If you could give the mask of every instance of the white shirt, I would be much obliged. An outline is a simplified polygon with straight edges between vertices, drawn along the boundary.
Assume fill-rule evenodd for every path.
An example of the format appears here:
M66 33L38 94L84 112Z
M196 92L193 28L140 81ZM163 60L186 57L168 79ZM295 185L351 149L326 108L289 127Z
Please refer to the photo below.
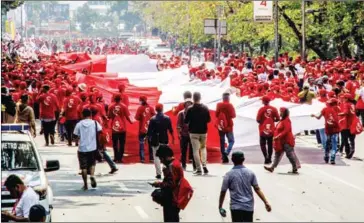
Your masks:
M81 152L88 152L95 151L97 148L96 133L96 127L98 132L102 130L102 129L101 125L97 122L91 119L85 119L79 122L78 122L74 130L74 134L80 137L79 147L78 151Z
M32 188L28 187L27 188L23 193L15 209L15 212L16 216L21 217L28 218L30 209L33 205L39 204L39 196Z
M260 80L264 82L266 82L268 78L268 76L265 72L258 75L258 80Z

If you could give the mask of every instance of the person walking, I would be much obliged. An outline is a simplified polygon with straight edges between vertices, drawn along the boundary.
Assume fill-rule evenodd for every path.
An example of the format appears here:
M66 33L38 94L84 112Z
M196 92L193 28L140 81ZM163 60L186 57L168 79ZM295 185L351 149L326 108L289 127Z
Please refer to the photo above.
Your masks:
M72 89L67 89L66 92L66 97L64 100L63 107L61 113L65 118L66 119L65 124L66 132L67 134L68 146L72 146L72 141L73 143L74 137L73 132L76 125L80 119L78 111L78 106L82 103L81 99L77 96L76 95L72 95ZM75 143L77 147L78 146L78 142L76 141Z
M341 131L342 142L342 146L340 148L341 150L344 146L345 148L345 154L346 154L345 158L350 159L352 158L355 152L355 139L356 135L355 135L350 132L350 128L353 122L355 115L356 115L355 110L355 106L351 97L352 97L350 93L344 93L342 99L340 106L340 110L341 110L338 115L339 117L339 123Z
M328 144L324 145L325 151L324 160L327 164L328 163L330 157L330 162L331 164L335 164L336 155L337 149L338 137L338 133L340 132L338 120L338 112L337 103L338 103L337 99L333 98L328 100L325 108L323 108L319 115L312 114L311 116L316 118L319 119L323 116L325 120L325 133L327 136L327 143ZM330 156L330 152L331 150L331 154Z
M139 106L135 115L135 120L139 121L139 133L138 137L139 143L139 152L140 162L143 163L145 162L145 155L144 145L146 140L148 141L149 153L149 160L150 162L154 162L153 153L153 151L149 141L146 139L148 139L147 134L149 123L151 118L156 114L154 108L150 106L147 102L147 97L142 95L139 99L140 106Z
M160 160L158 156L156 156L156 153L158 149L161 145L167 145L169 144L169 140L168 133L169 133L172 139L172 144L174 144L174 138L172 126L171 121L169 117L163 113L163 105L161 104L157 104L155 108L157 114L151 118L149 124L148 128L147 135L151 144L153 151L154 162L156 170L156 178L161 180L161 176L162 172Z
M285 153L290 162L292 166L292 171L288 173L298 174L298 169L301 167L298 159L294 151L295 141L293 134L292 129L291 121L289 117L289 110L284 107L280 107L280 115L281 119L277 125L275 130L273 139L274 143L275 155L273 163L271 167L264 166L265 169L270 172L273 172L278 165L282 158L284 153Z
M165 145L160 145L158 149L155 154L165 167L163 169L163 173L164 177L162 182L155 182L150 185L157 188L161 188L164 193L164 199L163 210L164 222L179 222L179 214L180 210L177 204L177 200L179 193L180 183L184 175L183 170L181 164L178 160L174 158L174 155L172 150L169 146Z
M97 141L97 148L101 153L103 157L108 164L111 170L109 173L109 174L113 174L118 171L118 169L115 163L112 159L107 151L106 147L107 146L100 143L100 136L99 139ZM98 122L102 128L102 129L106 128L106 125L101 115L99 113L98 115L98 110L94 104L90 109L91 111L91 116L93 120Z
M259 187L258 183L255 173L243 165L245 160L244 153L240 151L237 151L232 154L232 159L234 166L224 177L221 189L219 201L219 212L222 217L226 217L226 212L224 208L223 210L223 205L227 190L229 190L230 196L230 207L232 222L253 222L254 208L254 198L253 194L252 189L253 188L255 192L260 198L263 202L267 211L270 212L272 209L265 196Z
M122 163L124 152L126 140L126 135L127 131L126 124L126 120L131 124L132 124L132 120L130 118L130 113L126 105L121 102L121 95L116 95L114 99L115 102L109 107L108 116L110 120L110 125L109 125L112 129L112 141L114 152L114 161L120 163Z
M56 112L60 110L57 97L53 94L49 93L50 88L49 85L44 85L41 93L38 95L37 100L39 102L40 106L40 117L44 133L45 143L46 141L46 146L49 146L49 139L50 137L51 144L54 145L55 141L55 132L56 118L55 116Z
M30 187L26 186L22 180L17 175L11 174L13 175L8 176L4 183L4 187L10 192L10 196L17 200L14 206L12 214L6 211L1 211L1 217L2 221L28 222L29 218L30 210L33 205L39 204L39 195Z
M203 170L206 175L209 172L206 166L207 160L207 151L206 147L207 133L208 128L207 125L211 120L209 110L206 105L201 104L201 94L198 92L194 92L193 97L193 105L188 108L184 122L188 124L191 141L195 163L196 163L196 171L193 173L197 175L202 175L202 171L201 164L202 163ZM200 157L200 151L201 153L201 160Z
M361 86L359 90L358 89L358 93L359 97L357 101L356 108L358 115L359 116L361 117L361 122L363 126L364 124L364 79L362 80L361 81Z
M182 167L185 171L186 170L187 156L187 150L190 156L194 157L193 156L193 151L190 137L188 129L188 125L184 123L184 121L186 114L187 110L193 103L191 99L186 99L185 103L184 104L184 110L183 110L178 113L177 120L177 130L179 138L180 143L181 155L181 159ZM192 161L193 165L193 169L195 172L196 168L194 159L193 158Z
M230 95L229 93L225 93L221 96L223 101L218 103L216 107L216 115L217 121L216 126L218 130L220 139L220 144L221 158L223 163L228 163L229 161L228 157L233 148L234 142L235 142L234 138L233 127L234 124L232 118L233 120L236 116L235 110L233 106L230 102ZM225 150L225 136L228 140L228 145L227 150Z
M20 98L20 103L18 103L16 108L15 123L25 123L29 124L30 128L30 131L33 137L36 137L36 128L34 112L33 108L28 105L28 99L29 99L27 94L23 94Z
M271 99L267 96L263 96L262 99L263 107L261 107L258 111L256 119L259 124L260 144L261 150L265 159L264 164L268 164L272 163L273 145L273 134L275 130L275 122L279 122L279 114L277 109L269 104ZM267 149L268 146L268 151Z
M82 116L84 119L77 123L73 134L79 137L78 158L84 185L83 184L82 190L88 190L87 177L88 172L90 173L90 177L91 185L93 188L97 187L97 183L94 176L96 161L97 140L98 134L102 129L101 125L98 122L91 119L91 111L88 109L84 109L82 112Z

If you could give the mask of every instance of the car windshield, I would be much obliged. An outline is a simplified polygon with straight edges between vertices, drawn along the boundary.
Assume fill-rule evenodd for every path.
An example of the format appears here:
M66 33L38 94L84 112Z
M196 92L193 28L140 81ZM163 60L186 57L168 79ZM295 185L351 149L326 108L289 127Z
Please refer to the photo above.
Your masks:
M31 142L26 142L6 141L2 141L1 144L1 165L2 171L21 170L38 170L38 166L36 157L34 149Z

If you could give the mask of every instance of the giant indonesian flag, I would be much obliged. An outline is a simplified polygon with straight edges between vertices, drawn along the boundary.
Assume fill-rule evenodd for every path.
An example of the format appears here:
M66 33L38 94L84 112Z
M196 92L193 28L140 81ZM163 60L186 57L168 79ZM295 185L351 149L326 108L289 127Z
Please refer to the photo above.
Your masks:
M74 64L65 66L64 69L71 70L80 71L85 68L90 68L92 63L92 71L91 75L77 74L77 79L79 83L85 83L89 86L94 85L102 92L107 103L110 103L112 94L117 92L117 87L119 83L126 83L126 93L129 97L130 103L130 112L134 116L139 103L139 98L142 94L148 97L148 101L151 106L155 106L158 102L163 104L165 112L171 117L173 124L174 130L176 130L176 118L172 115L171 111L173 107L178 105L183 99L182 95L187 90L192 92L199 91L202 96L202 103L208 106L211 113L212 121L209 125L207 146L208 144L209 161L211 161L210 157L216 157L220 158L219 139L217 129L214 127L216 104L221 101L222 94L227 91L231 91L229 78L221 82L220 80L213 80L203 81L190 79L187 66L171 70L157 71L156 65L156 61L150 59L145 55L113 55L109 56L90 56L91 60L87 60ZM235 108L237 116L234 120L234 130L235 142L234 149L238 148L242 148L259 144L259 136L258 125L256 121L256 115L259 109L262 105L260 98L238 97L232 94L231 101ZM310 117L311 114L319 113L324 106L324 104L315 100L312 105L300 104L285 102L280 99L275 99L270 104L278 108L283 106L289 108L294 133L298 133L304 130L318 129L324 127L324 121L315 119ZM129 157L138 156L138 123L128 126L126 152ZM177 154L180 152L178 141L174 147Z

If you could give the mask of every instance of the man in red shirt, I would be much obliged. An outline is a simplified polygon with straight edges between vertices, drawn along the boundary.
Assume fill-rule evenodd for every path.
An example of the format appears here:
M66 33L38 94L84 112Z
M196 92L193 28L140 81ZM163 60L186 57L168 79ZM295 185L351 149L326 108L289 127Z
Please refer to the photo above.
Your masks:
M77 112L78 107L81 103L82 102L80 98L74 95L72 95L72 88L70 88L66 90L66 97L64 101L62 110L61 115L64 115L65 119L66 119L65 126L67 134L68 146L72 146L72 142L74 137L73 134L74 129L76 125L80 118L79 115L78 110ZM76 146L78 146L78 142L76 140Z
M335 164L336 152L337 150L338 134L340 131L339 126L338 113L339 109L337 107L337 103L338 103L337 99L334 98L327 100L326 107L322 109L321 113L317 116L313 114L311 116L316 118L319 119L323 116L325 120L325 132L327 136L327 145L324 146L325 150L325 152L324 159L327 164L329 161L330 149L331 151L331 157L330 162L331 164Z
M114 103L109 107L108 116L110 120L110 125L109 125L112 129L112 138L114 153L114 161L120 163L122 163L123 158L126 139L126 119L131 124L133 123L132 122L130 118L130 113L126 105L121 102L121 95L116 95L114 99Z
M217 120L216 127L218 128L220 140L220 149L222 157L222 161L223 163L227 163L229 162L228 157L229 154L232 150L235 140L234 141L233 126L233 120L236 116L235 110L233 106L230 102L230 94L228 93L224 93L222 97L223 101L218 103L216 107L216 116ZM228 146L226 152L225 149L225 137L227 137L228 141Z
M49 93L50 88L49 85L44 85L42 91L39 95L37 99L39 103L40 107L40 118L42 122L42 128L43 128L46 145L47 146L49 146L49 138L50 136L52 146L55 143L54 138L55 130L56 118L55 116L56 112L60 110L57 97L53 94Z
M270 99L268 96L263 96L262 99L263 107L259 109L256 120L259 124L260 144L261 150L265 159L265 164L269 164L273 162L271 160L273 152L273 136L275 129L275 122L279 122L279 115L278 110L274 107L269 105ZM267 152L267 148L268 146L268 150Z
M129 107L129 97L125 94L125 90L126 86L123 84L119 84L118 87L119 92L116 94L114 94L111 101L114 102L115 97L118 95L120 95L121 99L121 102L128 107Z
M345 148L346 158L351 159L355 151L355 135L351 134L350 129L352 123L356 114L355 111L355 105L352 103L353 101L350 93L345 93L343 96L341 105L340 106L341 112L340 110L339 117L339 124L341 132L342 141L342 145L340 147L341 153L344 146L345 146Z
M139 121L139 154L141 163L144 163L145 159L144 152L144 144L146 139L148 127L149 125L149 120L156 114L153 107L150 106L147 102L147 97L143 96L142 95L139 99L140 105L137 110L135 117L136 120ZM151 146L149 142L148 141L149 151L149 160L150 162L154 162L153 155L153 151Z

